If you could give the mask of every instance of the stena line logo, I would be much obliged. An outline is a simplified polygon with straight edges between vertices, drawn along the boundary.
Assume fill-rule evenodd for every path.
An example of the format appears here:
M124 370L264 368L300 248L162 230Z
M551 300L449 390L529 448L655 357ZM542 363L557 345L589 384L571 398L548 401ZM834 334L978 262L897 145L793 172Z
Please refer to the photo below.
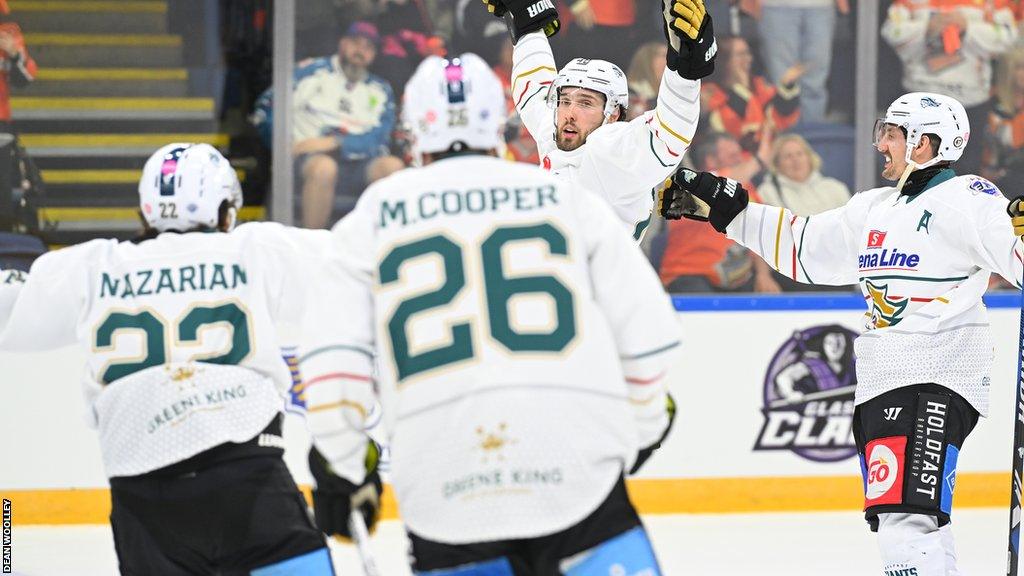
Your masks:
M868 235L867 246L868 249L877 249L881 248L884 242L887 232L875 230L871 230Z
M551 0L542 0L531 5L527 9L528 18L535 18L545 10L556 10Z

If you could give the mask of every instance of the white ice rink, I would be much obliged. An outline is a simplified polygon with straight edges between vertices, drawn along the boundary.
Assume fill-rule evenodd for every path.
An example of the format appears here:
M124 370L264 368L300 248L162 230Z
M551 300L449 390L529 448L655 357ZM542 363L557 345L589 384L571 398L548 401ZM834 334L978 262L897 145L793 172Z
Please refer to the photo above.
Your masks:
M856 576L881 574L873 537L857 512L839 513L645 516L666 575ZM109 527L105 526L52 527L34 526L15 526L13 534L13 565L15 573L27 576L107 576L118 573ZM962 571L966 576L992 576L1004 574L1005 562L1007 511L993 508L957 510L954 525ZM406 541L399 523L383 522L372 539L372 546L384 576L410 575L405 561ZM354 547L334 544L334 555L340 576L362 575Z

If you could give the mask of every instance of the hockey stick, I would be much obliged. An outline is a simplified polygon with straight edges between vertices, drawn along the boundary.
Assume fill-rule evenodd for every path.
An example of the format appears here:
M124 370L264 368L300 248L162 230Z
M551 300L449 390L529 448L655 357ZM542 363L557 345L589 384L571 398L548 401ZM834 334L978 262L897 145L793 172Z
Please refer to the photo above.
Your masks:
M381 573L377 567L375 560L369 547L369 534L363 517L358 509L353 509L349 518L349 527L353 542L355 544L362 563L365 576L380 576Z
M1011 496L1009 522L1009 535L1007 565L1006 575L1017 576L1019 554L1022 489L1021 481L1022 465L1024 465L1024 291L1022 291L1021 312L1018 354L1016 400L1013 443L1012 447Z

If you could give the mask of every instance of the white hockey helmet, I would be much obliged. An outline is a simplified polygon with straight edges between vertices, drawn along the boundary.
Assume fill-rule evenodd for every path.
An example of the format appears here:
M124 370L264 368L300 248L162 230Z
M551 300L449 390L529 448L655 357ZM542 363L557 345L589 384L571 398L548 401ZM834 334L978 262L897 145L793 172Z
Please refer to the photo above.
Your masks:
M873 144L877 145L886 124L891 124L903 128L906 132L907 147L905 159L908 164L920 169L942 161L954 162L961 157L969 139L970 129L968 118L963 105L953 98L935 93L916 92L906 94L896 99L887 109L885 117L876 121ZM917 164L911 161L912 150L919 144L923 134L935 134L941 141L936 156L923 164Z
M444 152L455 149L494 150L502 151L504 147L503 130L507 114L504 90L500 80L482 58L471 52L449 60L436 56L429 56L420 64L406 85L403 98L402 121L411 136L411 145L414 164L421 164L423 154Z
M619 67L612 63L604 60L577 58L569 62L559 71L548 92L547 101L550 107L556 108L561 89L565 87L577 87L595 91L605 96L604 116L606 122L619 106L624 112L628 107L629 97L627 80L625 75Z
M165 146L155 152L146 162L139 184L140 208L148 226L160 232L171 230L187 231L199 228L215 229L218 225L220 207L225 200L229 202L229 229L233 227L237 213L242 205L242 192L235 172L228 161L213 147L208 144L174 143Z

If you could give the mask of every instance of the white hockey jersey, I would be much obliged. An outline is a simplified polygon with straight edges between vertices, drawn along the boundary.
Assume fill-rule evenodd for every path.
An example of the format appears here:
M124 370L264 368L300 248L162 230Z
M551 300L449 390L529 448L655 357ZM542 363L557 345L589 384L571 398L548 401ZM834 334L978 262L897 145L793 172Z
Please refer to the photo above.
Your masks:
M809 217L799 217L782 208L752 203L727 227L728 236L759 254L777 271L799 282L835 285L859 283L868 309L865 315L865 331L855 342L858 381L855 398L858 405L894 388L921 383L938 383L960 394L983 415L988 413L989 375L994 352L983 297L992 271L1019 287L1022 275L1022 246L1006 214L1007 201L993 184L977 176L958 176L949 168L936 174L922 193L904 197L892 186L857 193L845 206Z
M43 255L34 264L24 284L0 289L0 349L11 351L47 350L78 343L87 353L84 393L93 425L97 427L107 476L133 476L171 465L224 442L242 442L257 436L281 410L292 377L281 355L278 332L302 317L309 275L315 274L331 239L329 232L292 229L271 223L246 224L229 233L166 233L139 243L96 240Z
M653 205L652 189L670 175L687 149L696 130L699 114L700 81L686 80L668 70L662 77L656 108L628 122L617 122L601 126L587 137L586 143L573 151L561 151L555 144L555 111L546 102L548 89L556 77L555 63L548 39L541 31L524 36L514 47L511 90L516 108L524 124L537 143L542 166L558 177L595 192L606 200L637 240L649 224Z
M391 452L391 477L403 520L412 533L438 542L461 543L534 537L562 530L582 520L602 502L640 448L656 442L667 425L664 375L681 341L678 318L652 269L609 208L580 188L534 167L480 155L442 160L421 168L402 171L369 187L354 211L335 226L339 276L357 276L363 284L357 295L345 294L329 283L329 298L345 303L347 323L332 346L311 353L301 367L307 382L324 382L306 390L320 404L353 405L349 389L367 377L372 368L367 357L352 351L376 348L380 352L379 382ZM370 308L356 332L352 310Z

